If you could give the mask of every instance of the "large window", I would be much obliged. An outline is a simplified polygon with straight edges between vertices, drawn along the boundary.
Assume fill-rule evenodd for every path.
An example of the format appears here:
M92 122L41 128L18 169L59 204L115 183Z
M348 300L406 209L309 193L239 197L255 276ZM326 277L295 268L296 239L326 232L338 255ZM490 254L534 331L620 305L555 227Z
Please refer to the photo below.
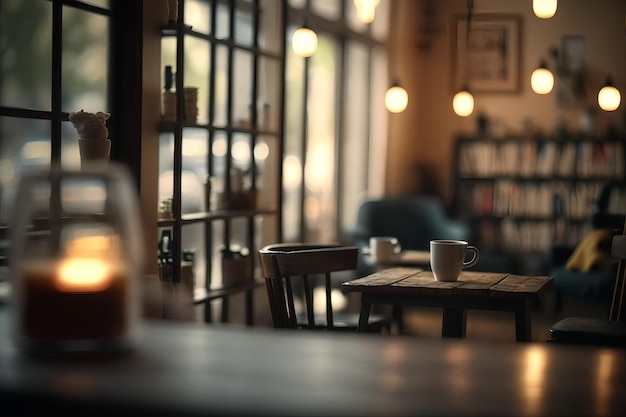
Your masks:
M83 109L87 111L110 111L108 99L109 75L109 27L110 11L108 1L74 2L31 0L3 0L0 4L0 181L2 192L0 205L0 222L6 222L9 211L7 207L12 197L16 180L23 171L48 166L53 162L69 167L77 167L79 163L78 142L75 130L67 120L67 113Z
M286 241L312 241L325 242L341 240L342 232L353 226L359 204L365 196L382 193L384 165L384 132L387 114L382 105L381 91L387 89L386 60L384 41L386 36L389 1L381 1L376 10L376 18L372 24L361 23L356 16L354 1L290 0L288 4L288 32L285 37L288 46L293 32L305 23L318 34L318 48L314 55L308 58L297 57L288 47L286 70L285 155L284 163L283 236Z
M77 133L68 120L68 114L82 109L91 112L103 111L113 114L108 124L112 144L111 157L131 165L129 154L138 154L139 142L121 142L121 132L133 137L141 128L135 121L142 110L136 104L140 99L141 67L136 65L141 38L137 33L137 22L140 18L141 2L128 2L124 0L96 0L84 1L62 0L1 0L0 5L0 224L7 223L17 179L22 172L57 164L70 168L77 168L80 164Z

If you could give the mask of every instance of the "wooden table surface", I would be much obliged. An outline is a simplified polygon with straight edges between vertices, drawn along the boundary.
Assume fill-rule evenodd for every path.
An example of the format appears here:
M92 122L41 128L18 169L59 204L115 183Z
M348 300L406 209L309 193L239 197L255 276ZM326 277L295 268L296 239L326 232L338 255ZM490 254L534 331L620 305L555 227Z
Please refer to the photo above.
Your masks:
M456 282L440 282L435 280L432 272L417 268L395 267L382 270L361 278L342 283L343 290L361 293L361 305L360 330L363 330L363 324L367 322L372 304L391 304L397 306L417 306L440 307L444 309L443 314L442 337L465 337L466 313L468 309L478 309L508 311L515 313L516 336L517 341L531 341L530 317L530 301L540 298L552 284L552 278L545 276L523 276L511 274L462 271Z
M368 257L369 261L377 264L381 266L385 266L389 267L394 266L403 266L407 267L411 266L415 267L428 266L430 263L430 251L404 250L397 255L394 259L387 262L378 262L374 261L369 258L369 252L364 253L364 256Z
M68 416L140 415L151 416L362 416L623 416L626 408L626 351L539 343L525 344L448 339L437 340L364 334L243 328L172 321L143 321L138 347L129 354L98 359L72 358L57 360L33 358L16 350L8 336L6 308L0 310L0 406L6 416L30 416L54 414Z

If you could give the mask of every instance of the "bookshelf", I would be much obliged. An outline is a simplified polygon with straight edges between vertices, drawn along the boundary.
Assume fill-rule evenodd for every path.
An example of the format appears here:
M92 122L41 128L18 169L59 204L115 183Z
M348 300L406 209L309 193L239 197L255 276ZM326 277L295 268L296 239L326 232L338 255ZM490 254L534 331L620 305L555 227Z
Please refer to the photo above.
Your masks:
M500 138L458 137L455 144L454 189L453 205L455 217L471 223L475 239L482 252L508 254L535 254L548 255L552 245L557 243L575 246L590 230L589 218L594 208L594 203L603 185L610 181L625 185L626 137L584 137L506 137ZM609 212L626 213L626 190L621 188L612 194L609 204Z

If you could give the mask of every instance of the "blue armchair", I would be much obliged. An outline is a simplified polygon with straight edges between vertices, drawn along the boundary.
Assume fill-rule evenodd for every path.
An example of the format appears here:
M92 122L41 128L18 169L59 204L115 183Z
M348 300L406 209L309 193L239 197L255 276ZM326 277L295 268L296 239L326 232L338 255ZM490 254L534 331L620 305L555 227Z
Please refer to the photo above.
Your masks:
M555 296L554 311L559 313L567 299L589 302L593 304L598 304L608 311L613 291L617 269L617 263L600 263L585 271L567 265L576 248L566 244L554 244L551 249L551 267L550 274L554 279L554 292ZM621 181L605 183L594 203L594 208L589 220L593 233L604 231L611 234L597 242L596 250L609 256L611 249L612 236L619 234L623 227L626 216L622 213L611 213L609 207L612 193L623 192L624 186ZM593 237L592 233L587 238ZM581 244L585 243L584 239Z

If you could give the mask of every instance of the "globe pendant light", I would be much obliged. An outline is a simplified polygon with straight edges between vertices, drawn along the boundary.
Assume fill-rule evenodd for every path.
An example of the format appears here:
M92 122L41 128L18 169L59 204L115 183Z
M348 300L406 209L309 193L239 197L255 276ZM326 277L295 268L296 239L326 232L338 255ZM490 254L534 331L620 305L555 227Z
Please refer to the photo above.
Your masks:
M318 42L317 38L317 34L311 29L305 26L299 28L293 33L292 38L292 47L296 55L303 57L309 57L313 55L316 51Z
M533 10L536 16L543 19L547 19L554 16L557 10L557 0L533 0Z
M464 117L470 116L473 112L474 108L474 98L467 88L466 86L465 88L457 93L456 94L453 99L453 109L455 113L459 116Z
M616 110L619 106L621 101L621 95L618 89L612 85L612 80L608 77L605 86L599 91L598 96L598 103L601 109L607 111L612 111Z
M385 105L388 110L393 113L399 113L405 110L408 104L408 94L406 90L397 83L394 83L387 91L385 95Z
M357 10L357 16L361 22L368 24L373 22L375 17L375 9L379 4L381 0L354 0L355 5Z
M538 94L547 94L551 92L553 88L554 84L554 77L551 71L547 67L545 61L542 61L537 69L532 72L531 79L531 86L534 92Z
M453 98L453 110L458 116L465 117L469 116L473 113L474 107L474 98L466 84L461 90L457 92ZM467 0L467 13L466 36L466 51L469 50L469 43L473 10L473 0ZM467 84L467 73L466 75L466 82Z

